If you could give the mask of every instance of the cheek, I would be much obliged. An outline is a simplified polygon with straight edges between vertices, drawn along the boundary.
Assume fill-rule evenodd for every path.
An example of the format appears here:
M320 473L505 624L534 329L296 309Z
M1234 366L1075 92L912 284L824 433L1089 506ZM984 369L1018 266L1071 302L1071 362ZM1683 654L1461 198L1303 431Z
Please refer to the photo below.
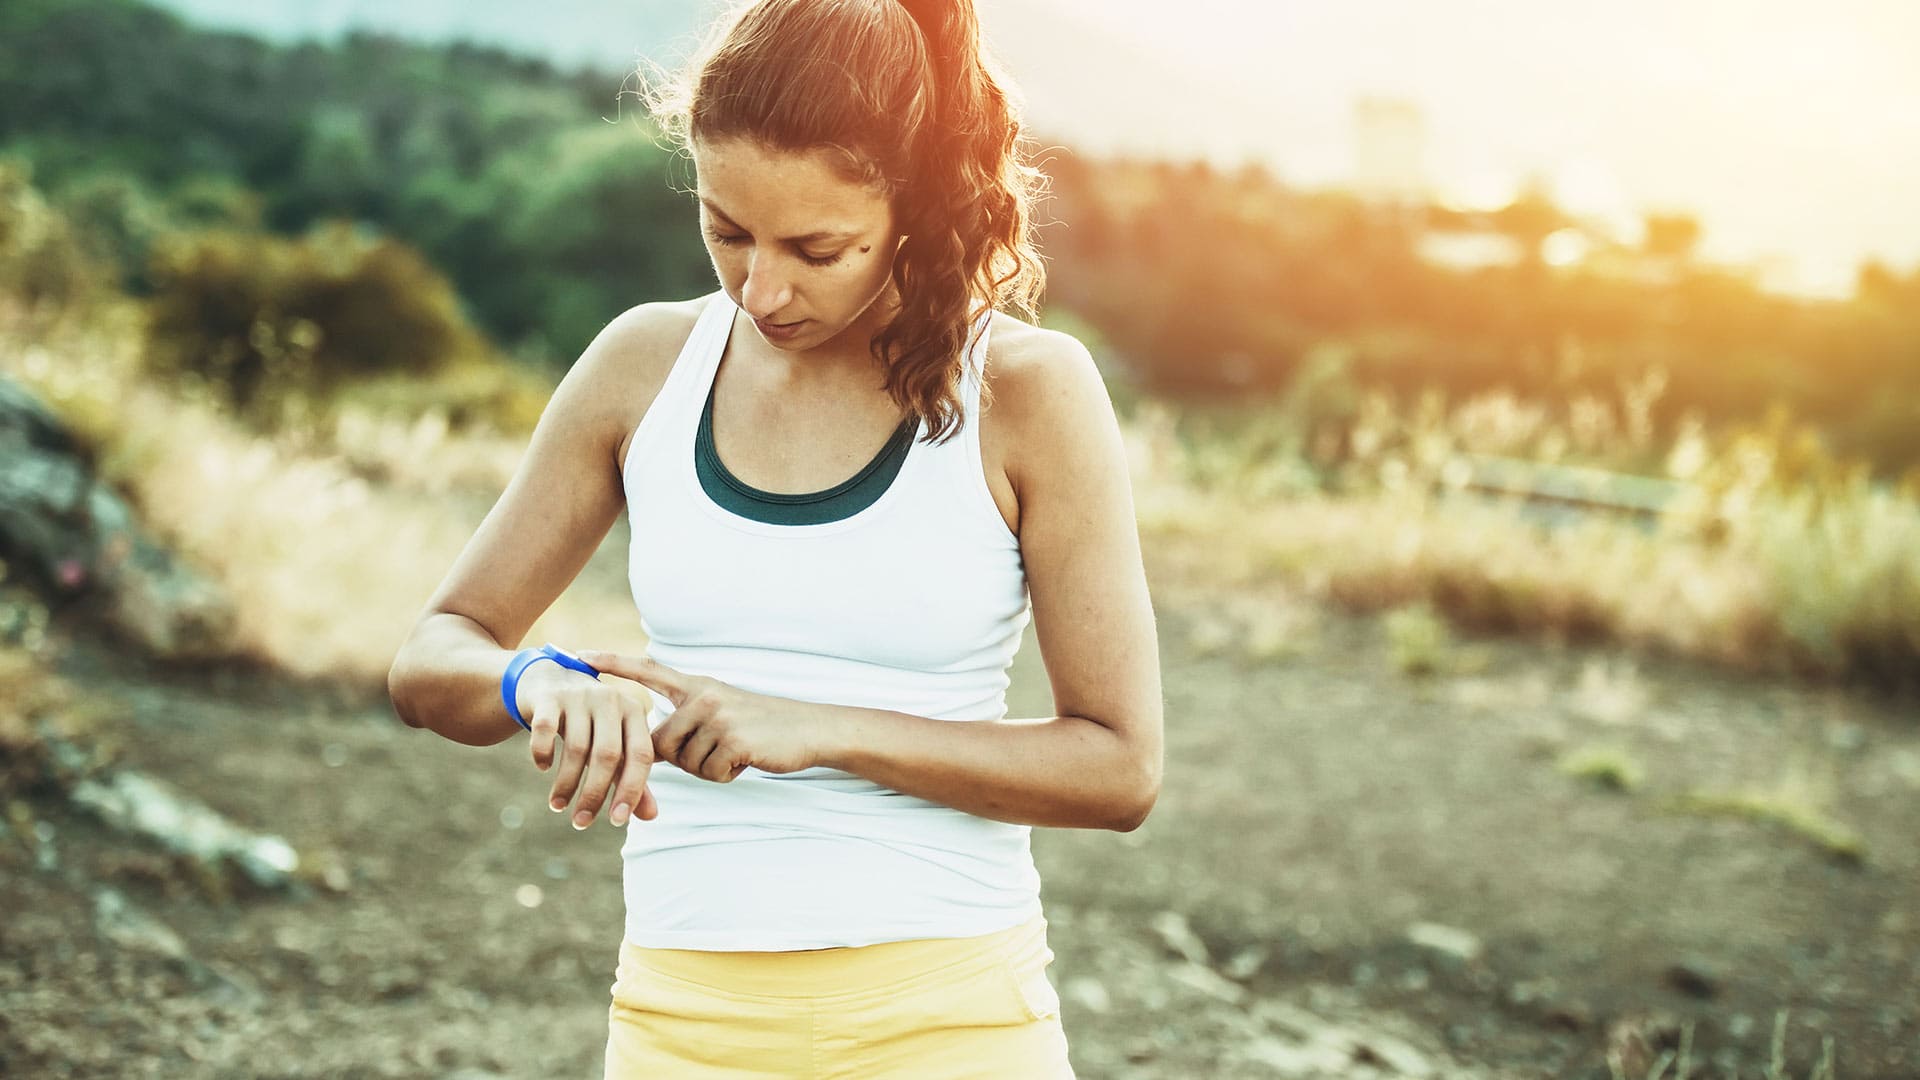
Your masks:
M746 260L735 250L709 243L706 246L711 261L721 279L731 284L745 277L747 270Z

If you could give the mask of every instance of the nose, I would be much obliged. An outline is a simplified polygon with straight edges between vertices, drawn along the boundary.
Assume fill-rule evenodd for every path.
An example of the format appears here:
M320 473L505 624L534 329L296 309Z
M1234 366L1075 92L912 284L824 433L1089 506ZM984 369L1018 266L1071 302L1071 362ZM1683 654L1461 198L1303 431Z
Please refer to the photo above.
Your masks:
M786 307L791 299L792 288L780 270L777 258L761 259L757 253L749 256L748 274L742 289L742 305L753 318L771 322L774 315Z

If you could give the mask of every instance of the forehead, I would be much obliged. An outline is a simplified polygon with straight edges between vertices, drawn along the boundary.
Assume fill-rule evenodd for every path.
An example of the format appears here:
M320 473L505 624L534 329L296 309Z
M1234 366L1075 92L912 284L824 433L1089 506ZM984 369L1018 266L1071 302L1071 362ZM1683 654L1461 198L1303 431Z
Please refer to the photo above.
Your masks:
M702 200L742 227L782 234L823 229L863 227L887 217L890 203L878 190L845 179L834 166L837 159L832 150L790 151L768 149L747 140L731 139L712 142L695 140L690 144L697 176L697 191Z

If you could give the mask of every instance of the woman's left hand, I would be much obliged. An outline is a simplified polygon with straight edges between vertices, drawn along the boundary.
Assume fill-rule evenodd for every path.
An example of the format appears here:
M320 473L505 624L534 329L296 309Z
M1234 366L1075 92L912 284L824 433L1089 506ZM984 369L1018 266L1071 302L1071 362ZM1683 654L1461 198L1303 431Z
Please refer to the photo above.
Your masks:
M771 773L790 773L819 763L819 729L816 708L800 702L747 692L713 678L679 672L647 657L631 657L617 653L582 651L577 655L600 672L632 680L665 696L675 709L651 735L656 762L670 762L690 774L715 782L729 782L750 766Z

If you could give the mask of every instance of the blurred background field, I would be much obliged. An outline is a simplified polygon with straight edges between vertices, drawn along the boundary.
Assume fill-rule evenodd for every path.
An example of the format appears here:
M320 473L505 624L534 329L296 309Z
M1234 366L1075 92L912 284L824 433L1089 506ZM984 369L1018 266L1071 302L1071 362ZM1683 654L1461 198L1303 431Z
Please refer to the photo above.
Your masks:
M1168 669L1169 789L1151 825L1129 835L1037 835L1082 1075L1812 1075L1837 1043L1840 1076L1908 1077L1920 1070L1920 875L1909 847L1920 772L1920 216L1920 79L1889 59L1920 27L1902 4L1754 8L1739 28L1669 12L1624 41L1566 10L1550 79L1532 53L1545 6L1509 12L1505 39L1448 24L1455 70L1414 61L1427 15L1381 0L1353 17L1201 4L1182 21L1145 6L982 3L987 36L1025 90L1049 190L1037 216L1050 275L1044 323L1080 336L1101 363L1123 425ZM0 401L0 508L0 864L17 908L89 905L81 925L28 917L0 936L0 1073L140 1076L120 1050L59 1018L88 1003L138 1035L152 1075L585 1075L604 993L598 938L557 930L537 946L564 1051L419 1035L439 1017L485 1013L485 972L420 951L397 968L342 944L384 905L396 943L459 890L513 899L431 941L504 948L516 915L566 897L616 926L617 865L517 810L538 786L512 756L405 740L380 697L386 669L422 605L507 481L554 384L597 329L632 304L711 291L684 162L661 150L633 94L632 56L672 63L712 5L555 3L531 18L513 5L322 5L26 0L0 9ZM234 859L118 835L107 779L141 769L302 852L286 879L229 881ZM624 580L624 523L528 638L631 651L645 644ZM1551 135L1514 98L1604 97L1677 53L1779 108L1767 131L1695 77L1619 94L1644 129L1573 111ZM1241 74L1258 108L1232 97L1190 40L1194 27L1342 56L1371 48L1407 63ZM127 1017L74 972L130 994L186 994L180 1015ZM346 1039L324 1055L245 1071L235 1047L266 1034L292 1050ZM1791 111L1766 81L1766 57L1828 75ZM1031 643L1015 675L1016 713L1050 709ZM420 788L481 818L418 823ZM323 1016L301 1027L282 1010L317 994Z

